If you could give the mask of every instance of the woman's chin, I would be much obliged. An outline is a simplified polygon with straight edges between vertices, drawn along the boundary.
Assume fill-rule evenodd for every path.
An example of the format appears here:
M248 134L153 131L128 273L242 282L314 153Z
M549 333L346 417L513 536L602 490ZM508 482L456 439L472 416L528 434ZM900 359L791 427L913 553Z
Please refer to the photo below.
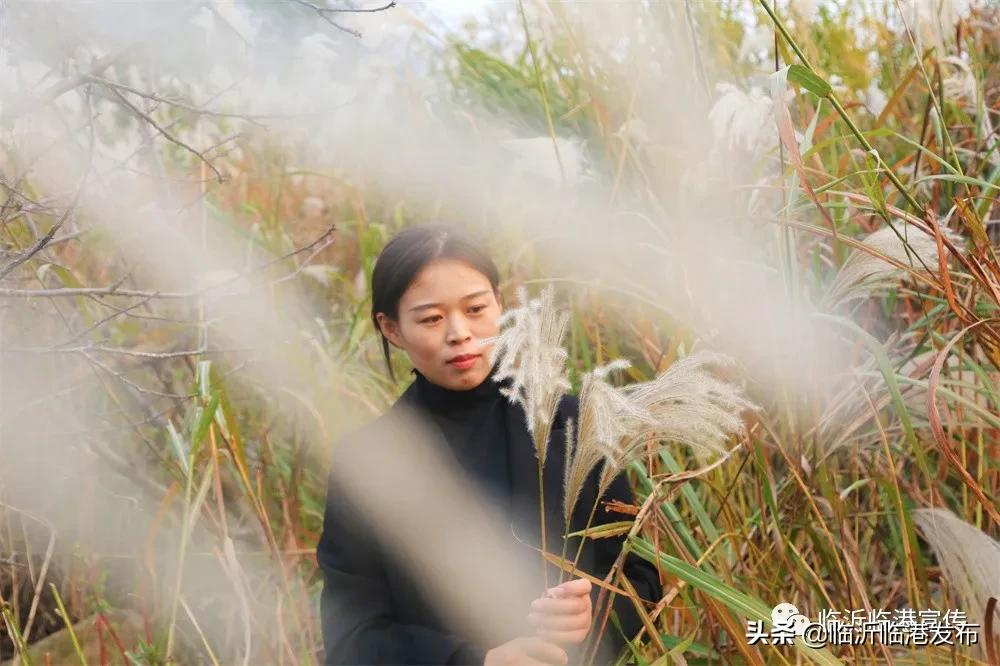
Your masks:
M471 389L481 384L488 374L488 369L484 370L482 361L480 358L477 363L468 369L464 369L452 368L448 378L450 384L449 388L456 390Z

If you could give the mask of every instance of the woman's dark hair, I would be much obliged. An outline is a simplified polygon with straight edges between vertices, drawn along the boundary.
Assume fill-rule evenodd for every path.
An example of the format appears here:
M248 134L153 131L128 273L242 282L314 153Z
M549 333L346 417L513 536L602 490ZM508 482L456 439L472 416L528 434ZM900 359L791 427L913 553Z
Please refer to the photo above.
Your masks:
M446 223L433 222L410 227L396 234L386 245L376 260L371 279L372 305L371 318L376 330L382 338L383 355L389 375L395 382L395 376L391 366L389 342L381 332L376 316L380 311L393 321L398 321L398 305L401 297L421 270L433 260L443 258L462 260L487 277L494 291L498 291L499 271L485 249L485 245L477 235Z

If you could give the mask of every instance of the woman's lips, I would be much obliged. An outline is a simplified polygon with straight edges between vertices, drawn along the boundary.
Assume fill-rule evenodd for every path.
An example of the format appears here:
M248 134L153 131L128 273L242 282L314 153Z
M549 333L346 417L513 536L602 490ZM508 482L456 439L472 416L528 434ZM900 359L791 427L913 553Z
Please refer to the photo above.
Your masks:
M479 355L469 356L447 362L458 369L467 369L472 367L477 362L480 357Z

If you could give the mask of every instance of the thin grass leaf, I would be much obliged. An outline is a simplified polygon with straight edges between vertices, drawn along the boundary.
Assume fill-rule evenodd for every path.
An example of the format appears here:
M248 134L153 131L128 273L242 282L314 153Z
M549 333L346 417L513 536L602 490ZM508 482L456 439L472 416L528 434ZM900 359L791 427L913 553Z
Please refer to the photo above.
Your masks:
M672 574L713 598L718 600L742 617L762 621L768 626L772 624L770 608L760 600L741 592L686 562L661 551L656 550L651 543L641 537L629 536L627 541L632 551L647 561L658 564ZM843 663L826 649L815 649L807 647L799 637L795 641L796 648L815 663L825 665L840 665Z

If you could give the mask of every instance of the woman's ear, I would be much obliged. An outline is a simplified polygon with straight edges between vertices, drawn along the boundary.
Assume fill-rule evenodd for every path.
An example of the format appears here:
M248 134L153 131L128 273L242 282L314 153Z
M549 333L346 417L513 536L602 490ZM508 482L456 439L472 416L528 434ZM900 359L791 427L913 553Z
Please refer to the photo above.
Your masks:
M395 347L402 349L401 338L399 332L398 323L394 321L383 313L379 312L376 317L382 335Z

